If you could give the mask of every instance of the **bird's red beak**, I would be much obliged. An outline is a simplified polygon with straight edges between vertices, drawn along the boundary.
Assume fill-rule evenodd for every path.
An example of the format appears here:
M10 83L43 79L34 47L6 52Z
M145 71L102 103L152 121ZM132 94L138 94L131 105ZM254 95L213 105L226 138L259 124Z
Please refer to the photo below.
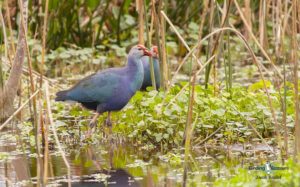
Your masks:
M158 58L159 57L158 48L157 46L153 46L152 49L152 55L154 58Z
M138 48L143 50L145 56L152 56L151 50L150 52L144 45L138 44L138 46L137 44Z
M144 52L144 55L147 56L152 56L151 50L150 52L144 45L138 44L140 45L137 45L140 50L141 48Z
M143 49L145 57L146 56L150 56L151 57L152 56L152 52L147 49Z
M153 52L157 54L158 54L158 47L157 46L153 46Z

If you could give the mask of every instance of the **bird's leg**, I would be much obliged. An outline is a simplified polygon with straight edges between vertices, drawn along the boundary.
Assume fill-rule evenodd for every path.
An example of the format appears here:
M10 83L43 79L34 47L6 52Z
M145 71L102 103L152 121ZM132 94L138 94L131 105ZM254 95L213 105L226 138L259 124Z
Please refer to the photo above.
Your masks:
M111 127L112 126L111 119L111 112L108 112L107 118L105 122L106 126Z
M97 112L92 119L89 124L89 128L91 128L91 129L95 127L97 122L97 120L100 114Z
M89 124L88 130L86 134L86 138L89 138L91 136L93 128L96 126L98 117L99 117L100 113L97 112L92 119Z
M110 127L109 128L109 134L112 134L112 126L111 117L111 113L109 110L107 117L107 118L105 122L106 126Z

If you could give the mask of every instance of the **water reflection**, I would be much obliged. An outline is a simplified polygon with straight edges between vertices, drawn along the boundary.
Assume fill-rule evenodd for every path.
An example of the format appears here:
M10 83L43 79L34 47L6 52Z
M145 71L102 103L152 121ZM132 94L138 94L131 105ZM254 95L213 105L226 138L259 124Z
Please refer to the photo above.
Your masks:
M102 156L100 149L100 154L96 154L93 147L88 147L82 151L83 155L80 155L85 161L84 165L90 162L89 167L94 167L94 169L87 172L88 176L82 176L82 172L80 175L83 177L80 177L79 181L72 182L72 186L92 186L90 187L97 186L108 186L125 187L127 186L136 187L140 186L133 176L129 174L126 170L122 169L114 169L114 154L117 147L114 144L110 143L108 147L108 152L102 150ZM65 181L61 186L69 186ZM105 164L100 161L103 160L107 162ZM106 159L104 159L103 155L106 155ZM76 167L78 172L79 168ZM107 167L107 169L103 169ZM77 164L73 165L74 166Z
M183 158L182 154L182 150L173 150L169 153L153 152L146 151L130 144L116 144L112 143L86 144L75 143L71 145L65 142L64 149L71 167L72 181L72 186L176 186L191 186L212 185L215 180L219 178L224 178L232 176L231 168L237 168L246 167L251 163L259 162L258 158L255 154L263 152L270 161L272 155L268 153L269 150L260 145L246 146L242 147L238 145L226 146L218 147L214 146L210 147L209 146L194 148L188 164L184 168L182 162ZM33 186L37 185L37 161L34 148L25 140L18 142L15 133L9 132L0 132L0 154L7 154L8 159L0 159L0 186ZM66 180L67 170L61 156L55 146L49 151L48 168L48 186L67 186Z
M5 157L1 159L0 160L0 186L14 186L13 184L19 181L29 181L31 177L31 175L29 169L29 163L27 158L24 154L20 154L20 153L17 148L17 140L9 135L8 133L3 130L0 134L0 156Z
M100 187L105 186L124 187L138 187L141 185L136 181L135 181L133 176L123 169L115 169L117 170L102 171L98 173L91 174L91 175L86 177L82 177L79 182L72 182L72 186L75 187ZM62 187L66 187L69 185L65 182L61 183Z

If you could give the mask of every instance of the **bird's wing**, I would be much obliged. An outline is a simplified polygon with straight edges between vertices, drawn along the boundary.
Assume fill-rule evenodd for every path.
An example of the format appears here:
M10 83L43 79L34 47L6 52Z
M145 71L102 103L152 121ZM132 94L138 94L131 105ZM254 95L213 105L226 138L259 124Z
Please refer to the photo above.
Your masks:
M121 84L122 78L122 74L120 71L116 70L112 70L110 71L106 71L98 72L89 76L85 78L79 82L72 88L70 89L68 94L71 99L80 102L96 102L100 103L104 101L108 98L111 97L118 88L122 83Z

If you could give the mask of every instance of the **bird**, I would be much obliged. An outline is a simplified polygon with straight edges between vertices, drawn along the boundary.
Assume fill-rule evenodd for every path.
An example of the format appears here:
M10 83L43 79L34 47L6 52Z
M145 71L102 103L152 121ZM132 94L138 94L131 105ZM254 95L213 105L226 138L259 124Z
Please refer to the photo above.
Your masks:
M141 88L143 81L144 75L144 71L141 59L144 56L152 56L152 53L145 46L141 45L136 45L131 48L127 57L128 62L126 66L122 67L114 68L110 68L100 71L88 76L81 80L68 90L60 91L56 93L55 101L67 101L71 100L82 104L82 106L88 109L96 112L89 124L89 129L86 135L89 136L92 130L95 126L97 122L98 117L103 113L108 112L107 118L104 123L110 128L110 132L112 127L111 119L111 112L121 110L129 101L134 94Z
M149 56L145 56L141 58L144 70L144 78L143 83L141 89L142 90L146 90L147 87L152 86L151 76L150 67L150 58ZM157 91L160 87L160 71L158 50L157 46L153 46L151 49L153 59L152 63L153 62L154 71L156 87Z

